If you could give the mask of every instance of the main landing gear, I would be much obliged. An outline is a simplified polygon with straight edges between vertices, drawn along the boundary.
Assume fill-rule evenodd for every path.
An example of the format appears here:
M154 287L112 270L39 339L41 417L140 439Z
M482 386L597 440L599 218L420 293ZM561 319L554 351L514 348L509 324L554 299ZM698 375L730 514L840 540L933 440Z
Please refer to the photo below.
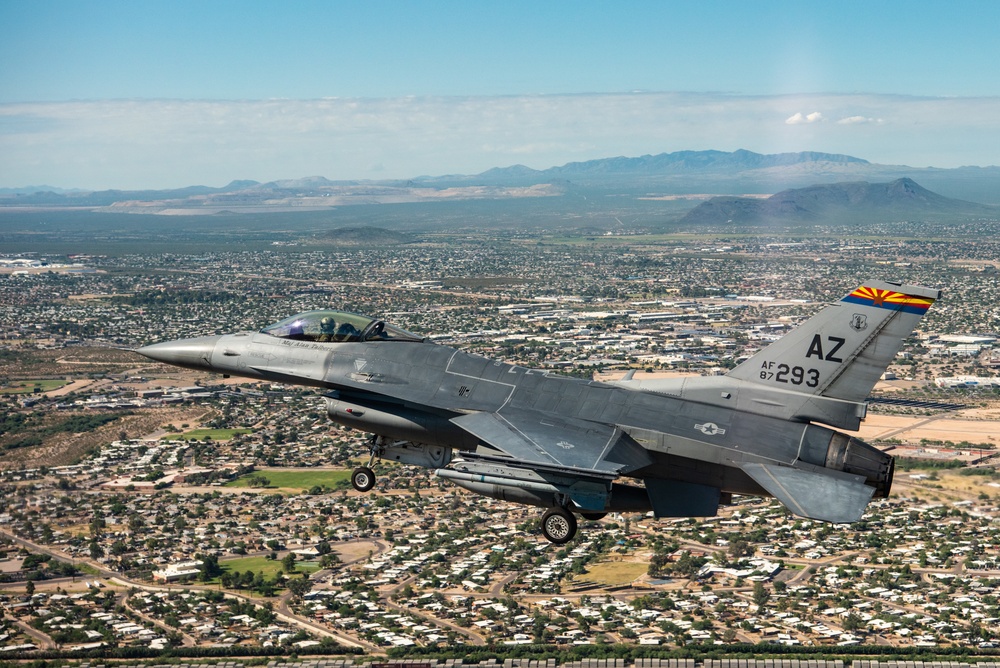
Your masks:
M369 441L370 458L367 465L356 468L352 473L351 479L351 483L355 490L362 492L368 492L373 488L376 482L376 477L372 468L376 459L381 456L384 448L379 437L373 435Z
M577 531L577 521L574 515L564 507L553 507L543 515L541 524L542 532L546 539L557 545L565 544L573 539Z
M533 484L533 480L522 480L512 477L510 482L493 480L486 485L482 482L493 474L487 470L478 476L444 469L451 459L451 450L437 446L429 446L403 441L395 441L381 436L373 435L368 442L370 457L367 464L354 469L350 480L354 489L362 493L370 491L376 485L376 476L372 468L377 460L384 457L389 460L438 470L438 475L476 493L502 500L549 506L541 521L542 533L547 540L556 545L563 545L573 540L578 531L578 520L570 508L575 506L569 496L552 488L536 484L541 490L522 490L516 483ZM579 512L584 520L595 521L604 517L607 513L600 511ZM445 476L448 471L455 475Z
M561 545L571 541L576 535L578 523L572 512L565 507L559 506L550 509L543 515L541 524L542 532L545 538L554 544ZM595 521L600 520L608 514L604 512L585 512L580 514L584 520Z
M366 492L372 489L376 482L376 478L372 469L367 466L355 468L351 477L351 484L358 492Z

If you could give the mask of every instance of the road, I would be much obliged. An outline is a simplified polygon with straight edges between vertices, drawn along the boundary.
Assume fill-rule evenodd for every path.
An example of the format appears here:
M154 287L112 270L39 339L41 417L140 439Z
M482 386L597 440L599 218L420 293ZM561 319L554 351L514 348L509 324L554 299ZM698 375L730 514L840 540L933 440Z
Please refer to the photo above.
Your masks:
M397 605L392 602L392 597L406 586L416 581L418 576L414 575L388 590L383 601L387 607L399 613L412 615L434 625L443 627L465 638L475 646L487 646L487 640L482 636L469 629L464 628L445 620L440 619L429 614L407 607Z
M51 649L56 647L56 643L47 635L35 629L24 622L17 619L13 619L9 620L24 633L32 638L41 649Z
M121 604L133 615L153 625L167 635L174 632L178 633L182 639L182 643L184 647L193 647L197 645L197 640L192 636L180 629L175 629L158 620L156 620L131 606L131 593L122 596Z
M17 536L6 529L0 528L0 534L14 543L26 548L35 553L47 555L59 561L70 563L77 566L84 564L94 569L106 580L121 587L149 592L160 592L173 590L206 591L216 591L216 588L186 584L182 586L154 585L130 579L96 562L86 559L77 559L58 550L37 544ZM277 600L276 611L278 618L293 626L304 629L319 635L332 638L344 646L362 649L370 653L385 653L381 648L354 637L334 632L306 618L299 616L287 607L285 596ZM49 636L24 625L25 632L47 647L53 647L54 643ZM256 605L267 599L256 598L226 591L225 597L252 603ZM132 611L138 616L162 629L172 630L161 623L139 613ZM376 542L376 550L381 551L387 548L384 544Z

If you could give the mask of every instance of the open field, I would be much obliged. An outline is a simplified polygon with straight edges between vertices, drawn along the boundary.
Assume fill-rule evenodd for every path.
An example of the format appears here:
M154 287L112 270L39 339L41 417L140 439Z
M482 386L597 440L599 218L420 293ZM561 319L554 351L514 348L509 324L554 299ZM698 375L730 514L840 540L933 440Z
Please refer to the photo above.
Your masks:
M281 559L273 560L264 557L248 557L237 559L220 561L220 565L225 572L261 572L265 578L273 578L283 571ZM302 572L311 573L319 570L319 564L313 561L296 561L296 573Z
M317 486L333 489L346 489L350 484L351 471L344 469L311 469L299 470L277 469L259 469L253 473L228 483L226 487L252 487L252 477L262 476L271 481L267 488L295 492L310 489Z
M593 582L605 586L613 586L629 584L647 573L649 563L626 561L602 561L588 566L586 575L578 576L573 580Z
M992 498L1000 500L1000 478L994 469L985 469L982 475L970 475L950 470L939 470L935 471L914 469L910 471L897 471L893 488L893 496L907 496L930 501L952 502L967 501L974 499Z
M1000 446L1000 429L995 415L989 415L984 411L980 411L982 419L975 420L963 419L963 412L959 414L946 414L934 416L909 416L870 414L857 432L848 432L867 441L875 441L889 439L917 444L925 439L932 442L948 442L956 445L963 442L974 445L987 444L996 447Z
M70 382L62 379L39 379L37 380L23 380L13 381L8 387L0 388L0 394L27 394L35 392L47 392L61 388Z

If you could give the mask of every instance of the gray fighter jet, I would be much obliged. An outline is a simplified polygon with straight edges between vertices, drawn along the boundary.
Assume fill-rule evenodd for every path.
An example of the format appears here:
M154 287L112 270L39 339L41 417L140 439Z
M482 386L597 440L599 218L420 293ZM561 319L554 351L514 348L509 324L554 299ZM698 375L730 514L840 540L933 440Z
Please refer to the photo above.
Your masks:
M838 523L858 521L872 497L887 497L893 478L893 457L839 430L857 430L866 413L866 397L923 314L940 295L939 290L870 280L724 375L644 381L630 377L611 383L576 379L504 363L431 342L378 319L339 311L312 311L294 316L258 331L164 342L142 347L137 352L156 361L227 375L313 386L325 390L327 414L334 422L371 433L369 464L354 471L351 482L358 491L368 491L376 484L372 466L380 459L435 469L436 475L473 492L498 499L543 507L542 531L548 540L562 544L575 537L576 515L595 520L609 512L652 511L656 517L711 516L735 494L773 496L798 516Z

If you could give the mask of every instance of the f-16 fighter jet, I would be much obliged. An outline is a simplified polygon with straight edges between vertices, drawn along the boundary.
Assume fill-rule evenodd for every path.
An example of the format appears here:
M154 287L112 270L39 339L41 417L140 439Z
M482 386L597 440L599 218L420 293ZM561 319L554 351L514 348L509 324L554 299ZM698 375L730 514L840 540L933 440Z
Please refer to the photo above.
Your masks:
M775 497L797 516L839 523L858 521L870 500L888 496L893 478L893 457L839 430L857 430L865 416L868 394L939 293L936 289L870 280L724 375L656 380L587 381L505 363L435 343L376 318L332 310L301 313L257 331L156 343L136 351L159 362L222 374L319 387L325 392L327 413L334 422L371 433L369 464L353 471L352 482L357 491L370 491L376 480L373 468L379 459L432 468L439 477L480 495L543 507L542 533L557 545L575 537L578 516L596 520L611 512L653 512L656 517L711 516L735 494Z

